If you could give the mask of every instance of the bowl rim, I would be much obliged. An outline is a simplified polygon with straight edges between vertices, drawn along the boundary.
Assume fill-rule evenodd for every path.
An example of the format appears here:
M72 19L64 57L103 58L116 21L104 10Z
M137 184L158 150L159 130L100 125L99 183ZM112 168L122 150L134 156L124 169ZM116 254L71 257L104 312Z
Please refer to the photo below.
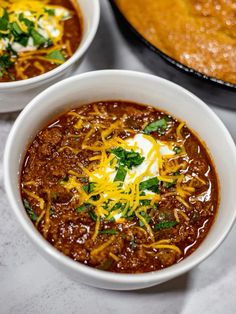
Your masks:
M28 86L43 82L56 76L68 68L73 64L80 58L81 58L87 50L91 44L95 36L98 29L100 18L100 4L99 0L90 0L91 4L94 8L94 16L92 22L89 26L90 28L84 42L79 45L77 49L71 57L62 64L51 70L40 75L30 78L23 80L16 81L10 82L0 82L0 90L11 89ZM82 21L84 25L84 17L82 14ZM83 39L84 34L82 34Z
M174 67L189 75L193 76L203 81L206 81L216 86L218 86L222 88L227 90L236 91L236 84L231 83L217 78L212 76L207 75L183 64L172 57L171 57L155 46L141 35L135 28L128 20L119 8L117 4L116 5L115 0L109 0L110 4L113 9L114 13L118 15L130 30L139 40L141 42L148 48L157 55L158 55L163 59Z
M82 274L87 277L111 283L126 284L141 284L145 282L151 284L171 279L180 275L188 271L205 260L210 255L211 255L224 240L230 231L236 218L236 210L228 222L225 228L215 243L207 250L191 259L189 259L194 253L180 262L164 269L146 273L138 274L130 274L114 273L96 269L73 260L60 252L45 239L43 237L34 226L27 215L24 215L21 211L12 187L10 158L11 152L14 148L15 138L22 124L27 118L28 113L33 111L38 104L46 95L50 95L54 93L59 89L63 88L65 84L94 77L101 78L108 75L127 76L131 78L140 78L153 80L157 83L163 82L171 88L186 94L202 108L210 114L215 123L219 126L226 137L226 141L232 148L232 154L236 163L236 147L232 138L229 132L217 115L202 101L196 96L184 88L172 82L157 76L146 73L124 70L99 70L76 75L59 82L51 86L35 97L25 108L16 120L9 134L5 148L3 164L4 174L4 181L5 189L10 205L18 220L21 226L32 242L40 249L44 256L49 256L60 265L77 273Z

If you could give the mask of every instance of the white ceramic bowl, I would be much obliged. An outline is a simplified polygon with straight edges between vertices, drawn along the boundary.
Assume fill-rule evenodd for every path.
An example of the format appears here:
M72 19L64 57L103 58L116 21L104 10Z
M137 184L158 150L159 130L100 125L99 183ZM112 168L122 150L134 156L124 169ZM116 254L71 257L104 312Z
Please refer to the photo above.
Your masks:
M71 58L66 61L65 63L46 73L30 79L13 82L8 82L0 83L0 113L20 110L40 92L44 90L51 85L67 77L78 67L94 38L98 27L100 16L100 7L99 0L74 0L78 2L82 14L83 22L83 34L81 42L78 48Z
M167 281L188 271L208 257L222 242L231 228L236 216L235 189L236 157L236 150L233 140L224 125L207 105L186 90L164 79L147 74L120 70L108 70L87 73L69 78L47 89L30 102L17 119L10 133L5 150L4 163L5 188L12 208L19 222L28 236L42 255L54 265L66 273L72 278L93 286L110 289L130 290L148 287ZM59 114L83 104L103 100L124 100L147 104L160 108L187 122L188 126L197 132L202 139L207 145L212 155L219 176L221 191L221 197L219 210L216 220L207 237L196 251L178 264L159 271L142 274L117 274L94 269L74 261L61 253L48 243L35 228L28 217L22 204L19 187L19 175L27 146L33 139L38 131Z

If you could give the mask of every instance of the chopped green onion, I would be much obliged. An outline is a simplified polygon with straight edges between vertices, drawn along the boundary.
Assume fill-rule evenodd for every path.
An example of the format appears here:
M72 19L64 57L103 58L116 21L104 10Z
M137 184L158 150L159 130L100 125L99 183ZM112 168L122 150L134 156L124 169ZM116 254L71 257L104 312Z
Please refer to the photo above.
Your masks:
M100 229L99 234L107 234L116 235L117 234L117 230L113 229L108 229L106 230L101 230Z
M33 210L28 201L29 200L23 199L23 204L26 210L26 211L30 218L33 222L37 221L38 217Z
M149 223L151 219L150 216L149 217L147 213L143 211L143 212L140 213L140 214L147 222L148 223ZM143 227L144 225L143 221L140 220L139 223L140 227Z
M159 230L172 228L173 227L177 225L178 224L177 221L162 221L164 222L160 222L155 225L155 230L159 231Z
M69 177L70 176L66 175L61 179L60 180L59 182L62 184L63 184L69 181Z
M55 16L55 10L53 9L49 9L45 8L44 10L47 14L48 12L48 15L53 16Z
M126 167L129 169L131 169L138 166L143 162L145 158L140 155L140 153L133 151L134 150L128 151L126 150L121 147L116 147L118 148L111 149L111 151L110 152L114 154L118 159L120 167L121 166Z
M18 24L19 23L13 22L11 25L11 29L14 35L18 36L23 34L24 33Z
M93 211L89 211L88 213L91 219L95 221L97 221L97 216Z
M157 177L153 177L153 178L146 180L140 183L139 188L141 191L144 190L149 190L155 193L159 193L159 179L158 181Z
M78 213L84 212L87 208L86 205L82 205L80 206L75 209Z
M168 119L167 118L163 118L158 120L157 120L151 123L145 127L143 131L144 131L145 134L149 134L153 132L158 131L159 134L163 135L165 132L167 128L167 123Z
M114 182L118 181L123 182L124 182L127 172L127 170L122 166L120 166L117 171L115 178L114 177Z
M164 187L169 189L170 188L176 185L177 180L173 180L172 182L163 182L163 185Z
M132 239L130 242L130 246L133 251L137 246L137 244L135 240L135 239Z
M181 147L177 146L176 145L173 149L173 150L175 153L176 154L180 154L182 150Z
M0 19L0 30L5 31L8 29L9 17L9 15L7 11L5 10L4 9L4 13L3 15Z
M95 183L93 182L88 183L87 185L85 185L82 187L84 191L88 194L92 193L94 191L95 187Z
M34 24L33 22L28 19L24 17L23 13L20 13L19 18L19 20L25 24L28 28L28 29L33 28Z
M41 46L46 43L47 39L38 32L37 32L33 27L30 32L31 35L33 39L34 45L39 46Z
M60 63L65 61L65 57L64 56L60 50L55 50L51 51L50 53L48 53L46 57L51 60L55 62L57 61L60 62Z

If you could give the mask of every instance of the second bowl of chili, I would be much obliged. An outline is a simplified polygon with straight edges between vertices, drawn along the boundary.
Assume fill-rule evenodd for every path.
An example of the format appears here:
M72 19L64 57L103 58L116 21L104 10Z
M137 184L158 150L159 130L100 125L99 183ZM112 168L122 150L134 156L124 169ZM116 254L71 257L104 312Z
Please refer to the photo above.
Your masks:
M90 1L76 0L64 0L56 1L52 0L36 1L19 1L11 0L0 4L1 37L0 42L0 97L1 101L0 112L6 112L19 110L38 93L50 85L69 75L78 66L91 43L96 33L99 21L100 12L99 1L95 0Z

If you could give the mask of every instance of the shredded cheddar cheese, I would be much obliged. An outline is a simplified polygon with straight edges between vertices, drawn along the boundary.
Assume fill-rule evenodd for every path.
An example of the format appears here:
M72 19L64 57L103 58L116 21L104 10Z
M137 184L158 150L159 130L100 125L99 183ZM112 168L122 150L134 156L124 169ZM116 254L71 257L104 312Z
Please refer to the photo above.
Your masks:
M114 234L113 236L111 236L109 240L100 246L92 250L90 254L91 254L91 256L97 255L98 254L113 243L115 239L115 238Z
M40 208L41 209L43 210L44 209L44 205L45 203L44 199L43 199L34 193L29 191L25 189L23 189L23 192L27 195L36 200L39 202Z

